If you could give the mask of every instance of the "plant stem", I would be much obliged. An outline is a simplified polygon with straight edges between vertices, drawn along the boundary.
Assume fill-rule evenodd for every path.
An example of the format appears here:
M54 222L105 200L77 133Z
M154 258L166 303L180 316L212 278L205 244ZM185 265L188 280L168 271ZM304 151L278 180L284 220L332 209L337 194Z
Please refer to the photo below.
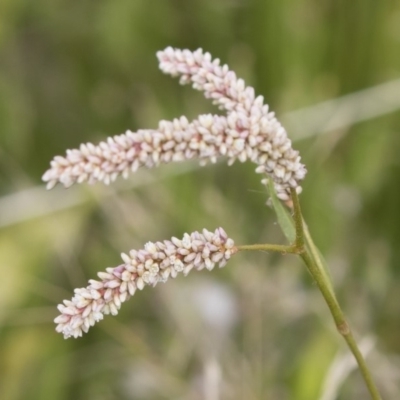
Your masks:
M314 242L311 236L307 226L303 220L303 230L305 241L307 245L309 252L315 262L323 275L326 282L333 296L335 296L334 290L332 284L331 279L328 268L324 260Z
M336 325L338 331L343 337L356 360L367 387L373 400L381 400L381 397L363 356L359 349L350 329L349 325L335 295L328 271L323 259L313 241L306 225L303 221L299 200L295 189L291 189L291 195L293 203L295 231L295 242L291 245L259 244L237 246L237 250L259 250L279 252L285 254L287 253L300 255L317 285L330 311Z
M367 387L373 400L381 400L381 397L362 354L359 349L350 329L349 325L335 295L328 275L324 267L320 257L308 231L307 232L311 245L304 247L304 231L300 206L299 200L296 192L293 188L291 192L293 201L294 215L294 219L296 227L296 245L303 246L303 251L299 252L300 255L318 286L326 302L334 320L338 331L344 338L349 348L353 354L357 362Z
M265 244L253 244L249 245L241 245L237 246L238 251L245 250L254 250L278 252L284 254L289 253L294 254L298 254L298 250L296 246L294 245L285 245Z
M346 320L343 312L335 296L327 284L324 276L308 252L306 252L300 255L318 286L328 306L336 325L338 331L344 338L347 344L354 356L358 364L360 372L362 373L364 380L373 400L381 400L381 397L362 354L359 349L350 329L349 325Z
M304 245L304 236L303 219L301 211L300 204L297 194L296 190L292 188L291 191L291 195L293 203L294 216L295 228L296 235L295 238L295 244L298 248L302 250L302 252L305 250Z

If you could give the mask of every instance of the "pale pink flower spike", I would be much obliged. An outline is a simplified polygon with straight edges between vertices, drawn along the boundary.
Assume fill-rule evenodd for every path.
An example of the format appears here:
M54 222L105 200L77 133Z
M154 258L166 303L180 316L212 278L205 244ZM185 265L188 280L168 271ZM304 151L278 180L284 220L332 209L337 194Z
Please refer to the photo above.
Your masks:
M208 162L216 162L217 158L226 156L230 165L237 159L242 162L249 160L257 164L256 172L264 174L262 182L266 184L268 176L273 180L278 197L283 200L289 200L290 188L296 188L297 193L301 191L300 183L306 175L306 170L300 159L299 153L294 150L285 130L263 102L263 96L255 97L254 89L245 85L227 65L220 66L218 59L212 60L211 55L200 50L193 51L168 48L157 53L162 71L173 76L181 76L180 83L192 83L193 87L204 92L205 96L227 112L227 116L209 115L201 115L190 123L185 116L171 121L161 121L158 128L126 133L112 137L96 146L90 143L82 144L79 149L68 150L65 157L56 156L51 163L51 168L42 176L49 189L59 182L67 187L77 183L101 181L108 185L120 175L126 178L128 174L143 166L149 168L165 163L196 159L203 165Z
M80 145L79 149L67 150L66 156L56 156L42 178L50 189L58 183L68 187L76 183L94 183L98 181L109 184L121 175L125 178L140 167L152 168L166 163L198 159L202 166L208 162L215 163L220 156L227 157L229 166L238 159L241 163L250 160L257 165L256 172L264 175L263 184L267 184L269 177L273 181L278 197L283 200L289 200L291 187L301 193L300 184L307 172L284 129L264 102L262 96L256 97L254 89L245 85L227 65L220 66L220 62L201 50L192 51L169 48L157 53L161 71L179 77L182 84L191 83L194 88L201 91L221 109L226 111L226 115L200 115L192 121L183 116L172 121L160 121L158 129L144 129L111 137L97 145L89 143ZM185 275L192 269L212 269L217 263L221 268L237 249L221 227L213 233L205 230L201 233L185 234L182 240L175 238L165 242L147 243L144 249L138 251L132 250L128 255L122 254L123 264L99 273L100 280L90 280L87 288L75 289L75 296L70 300L66 300L57 307L61 313L55 320L58 332L63 333L65 338L80 336L107 314L117 314L122 303L146 285L154 286L181 272Z
M180 273L186 276L192 269L199 270L205 269L212 270L217 263L222 268L234 253L238 252L233 242L222 228L217 228L214 233L203 229L202 233L196 232L184 235L182 239L174 238L161 242L148 242L142 250L131 250L128 254L121 254L124 263L114 268L107 268L105 272L98 272L99 280L90 280L87 288L74 289L75 295L71 300L65 300L58 307L61 314L53 321L57 324L56 331L63 334L64 338L79 337L97 322L103 319L104 315L109 314L116 315L122 303L129 299L137 290L141 290L147 285L154 286L159 282L165 282L170 278L174 278Z

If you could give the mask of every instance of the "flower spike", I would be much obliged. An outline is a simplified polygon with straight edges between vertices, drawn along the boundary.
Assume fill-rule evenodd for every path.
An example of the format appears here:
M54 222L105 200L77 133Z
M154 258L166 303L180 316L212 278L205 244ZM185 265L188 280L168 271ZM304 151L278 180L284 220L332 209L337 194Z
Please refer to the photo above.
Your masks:
M268 176L273 180L278 197L283 200L288 200L290 196L290 188L295 188L298 194L301 190L300 184L307 172L300 159L299 153L294 150L285 130L263 102L263 96L255 97L254 88L246 87L243 80L237 78L235 73L225 65L221 67L218 60L212 60L211 55L200 50L193 51L168 48L157 53L161 70L169 75L181 77L181 83L192 83L194 88L203 91L206 98L210 98L221 108L227 111L227 116L209 115L201 115L190 123L185 116L171 121L160 121L158 129L148 129L135 132L128 131L124 134L111 137L97 146L90 143L82 144L79 149L67 150L66 157L56 156L42 178L50 189L58 183L68 187L75 183L94 183L98 181L108 184L112 182L120 175L126 178L131 173L142 167L150 168L165 163L182 161L197 158L203 166L208 162L215 162L219 156L226 156L230 165L237 159L242 162L249 160L257 164L256 172L266 175L262 182L266 184Z
M132 250L127 254L121 254L124 263L114 268L107 268L105 272L98 272L99 280L90 280L87 287L74 290L75 296L70 300L65 300L57 307L61 314L53 321L57 324L56 331L63 334L64 338L79 337L98 321L108 314L116 315L121 306L121 304L133 296L137 289L141 290L147 285L154 287L158 282L165 282L170 278L174 278L180 273L187 275L192 269L199 270L205 269L212 270L217 263L221 267L225 266L230 257L238 251L233 242L222 228L218 228L213 232L203 229L202 233L196 232L185 234L182 239L174 238L161 242L149 242L140 250Z

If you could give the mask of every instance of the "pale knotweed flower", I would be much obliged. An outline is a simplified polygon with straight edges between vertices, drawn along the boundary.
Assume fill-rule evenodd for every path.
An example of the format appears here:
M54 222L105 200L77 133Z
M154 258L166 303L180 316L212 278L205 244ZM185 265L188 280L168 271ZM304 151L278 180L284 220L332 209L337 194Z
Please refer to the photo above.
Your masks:
M140 167L152 167L164 163L182 161L198 157L202 165L209 161L214 162L221 156L227 156L229 165L238 159L242 162L250 160L258 164L256 172L265 174L273 180L278 195L283 201L288 199L291 186L300 192L299 182L305 177L306 170L300 159L298 152L294 150L285 130L264 104L262 96L255 97L253 88L245 86L244 81L237 78L234 72L229 70L227 66L219 66L219 60L212 60L210 54L198 51L168 49L157 53L162 71L174 75L181 75L181 83L192 83L196 89L203 90L206 96L228 111L227 116L202 115L190 123L185 117L171 121L161 121L157 130L140 130L134 133L130 131L102 142L97 146L90 143L81 145L79 149L68 150L65 157L56 156L51 163L51 167L43 176L43 180L47 182L47 187L52 188L58 181L67 187L75 183L102 181L107 184L113 181L120 175L127 177L130 171L134 172Z
M212 270L217 263L221 268L237 250L232 239L230 239L222 228L217 228L214 233L203 229L202 233L196 232L184 235L182 239L174 238L161 242L148 242L142 250L131 250L128 254L121 254L124 263L115 268L107 268L105 272L98 272L99 280L91 280L86 288L75 289L75 296L70 300L66 300L57 307L61 314L53 321L57 324L56 331L64 334L64 338L79 337L98 321L102 320L104 315L110 314L117 315L122 303L129 299L135 293L137 289L141 290L147 285L154 286L159 282L165 282L170 278L174 278L180 273L187 275L192 269L199 270L205 269Z
M289 197L290 186L300 192L299 182L304 179L306 172L305 166L301 164L299 153L292 148L292 144L284 128L275 117L274 113L269 111L268 105L264 105L263 96L256 96L253 88L245 85L244 80L236 77L226 64L221 67L219 59L213 59L209 53L199 49L195 51L175 49L169 47L157 53L161 70L165 73L174 76L180 76L180 84L187 84L192 83L193 88L204 92L205 97L213 100L214 104L218 105L220 109L225 109L228 113L228 117L233 113L244 125L246 130L254 137L262 136L261 141L266 144L268 156L257 162L260 166L255 171L259 173L266 173L274 182L278 197L286 201Z
M192 83L193 88L204 92L205 97L212 100L214 104L218 105L220 109L224 109L229 112L234 111L243 112L249 115L253 112L261 109L263 105L263 96L256 97L254 88L245 85L244 80L236 77L235 72L230 70L226 64L221 67L219 59L212 59L211 54L200 49L193 52L189 50L174 49L168 46L165 50L157 52L157 57L159 61L159 67L165 73L175 77L180 75L180 84L188 84ZM268 106L265 106L264 112L268 114Z

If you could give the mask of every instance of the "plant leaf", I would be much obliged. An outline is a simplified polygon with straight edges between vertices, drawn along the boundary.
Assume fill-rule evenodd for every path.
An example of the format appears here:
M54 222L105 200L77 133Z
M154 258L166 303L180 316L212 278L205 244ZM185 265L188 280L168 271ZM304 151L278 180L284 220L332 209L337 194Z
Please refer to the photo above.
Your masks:
M271 179L269 179L268 186L269 195L270 195L273 207L277 216L278 223L282 230L284 234L290 243L290 244L294 243L295 239L295 226L294 221L291 215L278 198L275 191L274 185Z

